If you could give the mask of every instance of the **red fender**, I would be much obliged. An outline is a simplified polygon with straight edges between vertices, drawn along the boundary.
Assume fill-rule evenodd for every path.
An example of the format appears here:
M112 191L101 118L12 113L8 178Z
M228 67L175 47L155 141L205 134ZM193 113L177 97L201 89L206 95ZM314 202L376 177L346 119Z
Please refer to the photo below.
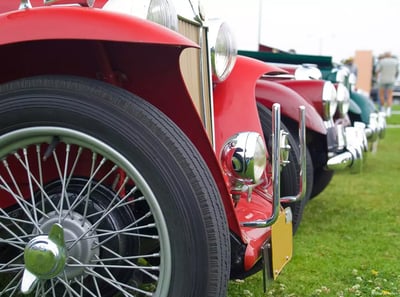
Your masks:
M299 116L299 106L304 105L306 108L306 128L325 135L327 132L321 116L312 104L291 88L281 82L262 80L261 79L257 81L256 90L256 100L270 109L272 108L272 104L276 102L282 106L281 111L282 115L290 118L298 122Z
M215 135L216 156L219 156L223 144L233 135L239 132L251 131L257 132L263 137L263 133L258 114L255 96L255 87L257 79L265 73L278 72L285 72L279 68L275 67L254 59L242 56L238 56L234 69L227 79L223 82L215 86L214 93ZM241 233L238 234L247 245L246 248L244 265L245 271L250 270L260 257L261 246L270 236L270 228L245 228L241 227ZM246 216L250 216L255 220L259 219L264 221L271 213L271 203L253 192L251 203L239 203L235 209L236 218L238 222L246 220Z
M320 115L324 114L323 113L322 98L323 89L325 82L324 80L287 80L283 81L280 81L280 83L292 89L298 93L309 102L313 105Z
M258 114L255 98L255 88L256 82L263 74L270 73L286 73L281 69L254 59L242 56L238 56L234 69L227 79L223 82L216 85L214 91L215 136L216 146L216 152L218 155L222 147L229 137L239 132L248 131L258 132L261 136L263 134Z
M0 4L0 12L10 11L15 10L17 10L21 2L21 0L8 0L6 1L1 1ZM78 4L82 6L88 6L87 1L88 0L59 0L54 3L47 4L50 5L54 4L57 5L70 5L74 4L74 5ZM44 1L42 0L30 0L32 7L45 6ZM96 8L102 7L106 4L108 0L98 0L94 1L94 7L98 7Z
M42 7L13 11L0 15L0 44L7 44L19 42L38 40L59 39L102 40L112 41L131 42L151 44L166 44L187 47L198 47L196 44L178 33L152 22L128 15L97 9L93 9L78 7L52 6L50 7Z
M45 45L58 53L55 57L68 57L68 52L72 49L62 46L70 44L65 40L73 39L74 49L90 52L89 56L102 56L102 48L97 41L119 41L108 48L108 53L112 58L114 67L129 77L128 81L121 82L121 87L143 98L161 110L182 129L195 145L206 162L214 177L224 203L230 229L240 235L240 229L235 216L230 195L227 188L219 163L199 116L194 106L182 77L179 65L179 58L182 51L188 47L197 47L196 44L175 32L151 22L130 16L94 9L75 7L57 7L43 7L11 12L0 16L0 25L2 29L0 33L1 43L6 44L14 43L23 45L16 51L23 56L22 63L27 62L28 68L23 68L25 75L30 76L42 73L64 74L64 68L67 74L86 76L86 73L74 72L79 70L69 69L68 64L62 64L55 69L50 65L43 63L41 59L35 59L37 52L43 45L36 47L37 42L22 42L35 40L40 41L50 40ZM8 59L7 73L12 72L11 79L19 77L11 69L17 68L12 64L13 59ZM12 56L11 52L15 51L15 47L5 47L6 57ZM87 39L96 41L88 47ZM105 62L94 57L90 62L94 61ZM100 69L107 68L107 60ZM35 72L42 67L43 71ZM84 42L81 46L79 38ZM21 56L16 55L16 59Z

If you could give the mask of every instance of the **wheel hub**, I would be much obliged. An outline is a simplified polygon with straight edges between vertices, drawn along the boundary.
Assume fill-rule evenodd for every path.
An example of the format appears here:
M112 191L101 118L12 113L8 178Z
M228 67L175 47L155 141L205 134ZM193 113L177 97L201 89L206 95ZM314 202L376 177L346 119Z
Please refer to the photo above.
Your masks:
M99 248L94 246L98 241L96 234L92 229L92 224L80 214L76 212L70 212L66 210L62 210L61 215L63 217L62 224L65 240L66 249L68 252L68 262L65 268L65 275L68 279L72 279L75 277L84 273L84 269L83 265L79 267L77 266L73 266L73 264L88 264L95 255L99 255ZM48 232L54 224L58 222L59 218L59 214L55 212L49 213L47 218L40 222L43 232Z
M65 265L66 254L64 246L59 246L45 235L41 236L38 236L32 239L25 248L24 255L25 264L25 268L35 275L41 279L50 279L58 275L63 269Z
M66 259L66 250L64 236L64 232L62 226L58 224L53 224L51 227L48 235L39 235L30 240L30 241L25 248L24 252L25 268L21 288L22 293L28 293L32 291L39 280L51 279L58 275L65 267Z
M94 247L98 240L96 234L92 229L92 224L79 213L64 210L59 214L54 211L49 213L47 217L39 221L43 233L48 233L48 235L39 235L30 240L24 251L25 269L21 289L22 293L28 293L32 291L38 280L46 280L51 279L63 272L67 279L71 279L84 273L84 265L89 263L94 256L99 254L99 247ZM62 225L58 224L60 217L62 218ZM69 260L67 264L67 251ZM72 264L83 264L75 266Z

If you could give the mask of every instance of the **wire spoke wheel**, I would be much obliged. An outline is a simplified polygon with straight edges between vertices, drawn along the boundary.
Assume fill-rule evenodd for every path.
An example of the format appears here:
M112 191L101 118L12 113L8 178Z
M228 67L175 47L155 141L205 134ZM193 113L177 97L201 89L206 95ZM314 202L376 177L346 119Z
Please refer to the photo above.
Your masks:
M0 185L3 198L9 201L10 207L0 209L1 245L3 251L0 262L1 273L7 272L9 283L0 293L12 296L15 292L19 292L26 266L30 265L37 279L31 296L41 295L68 296L104 296L100 292L120 292L125 296L151 296L160 279L168 275L171 268L168 234L164 228L165 222L156 200L143 178L132 165L117 152L103 143L84 134L72 130L53 127L40 127L19 130L2 136L1 141L6 144L7 150L2 150ZM29 247L29 242L48 233L54 224L59 224L62 228L66 251L66 260L60 273L54 276L50 273L59 263L55 256L43 264L44 253L30 260L25 256L35 250L46 250L49 254L45 239ZM80 161L90 159L91 163L83 170Z
M0 296L36 296L141 297L146 296L169 297L203 297L226 296L230 267L230 246L228 225L218 188L205 162L191 141L165 114L141 98L124 90L99 81L71 76L40 76L14 81L0 86Z

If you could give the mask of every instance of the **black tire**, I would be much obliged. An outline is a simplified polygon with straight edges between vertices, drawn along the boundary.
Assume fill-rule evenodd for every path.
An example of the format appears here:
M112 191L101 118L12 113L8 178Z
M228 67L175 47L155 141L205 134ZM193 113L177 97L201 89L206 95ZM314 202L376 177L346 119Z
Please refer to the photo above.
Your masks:
M311 153L307 146L306 149L306 193L304 198L307 202L310 200L314 185L315 179L315 172L314 168ZM292 119L291 121L286 123L286 126L295 140L297 147L299 147L299 139L298 130L296 130L298 125L297 123L293 123Z
M284 123L281 123L281 128L289 133L288 138L291 149L289 156L289 163L281 170L281 184L280 189L281 197L288 196L295 196L299 192L300 184L299 174L300 172L300 152L299 143L293 136L289 129L285 125ZM259 103L258 104L258 110L263 131L264 137L267 141L269 153L271 153L271 151L269 143L271 138L272 124L272 112L266 107ZM309 192L307 192L304 198L298 202L290 203L282 203L282 207L290 207L293 215L293 234L295 234L300 224L305 206L307 204ZM311 170L307 163L307 177L308 175L308 170Z
M321 155L322 148L315 145L315 141L319 141L318 138L314 138L314 145L312 142L310 148L311 150L307 149L307 191L310 191L307 195L309 201L314 198L322 192L328 185L333 177L334 171L330 171L325 169L321 164L326 164L326 153L322 153L323 160L317 156ZM292 120L286 118L284 121L286 125L291 131L295 131L296 127L296 123ZM308 169L309 164L312 168ZM297 134L293 134L298 138Z
M0 295L9 295L12 290L17 290L22 276L24 248L31 239L47 233L58 223L62 226L68 252L65 267L57 259L46 264L61 264L61 273L32 287L32 296L60 296L63 291L69 296L149 296L173 297L180 296L206 297L226 296L230 265L230 247L228 226L220 195L206 164L190 141L167 117L153 106L128 92L98 81L75 77L59 76L48 76L24 79L0 85L0 156L3 161L0 165L0 192L3 200L0 233L2 239L0 261L7 264L0 267ZM39 279L44 279L45 268L35 268L35 258L25 262ZM35 253L33 246L29 251Z
M314 183L311 195L310 194L310 199L312 199L319 195L329 184L332 179L334 174L334 170L327 170L324 168L318 168L315 172L314 179Z

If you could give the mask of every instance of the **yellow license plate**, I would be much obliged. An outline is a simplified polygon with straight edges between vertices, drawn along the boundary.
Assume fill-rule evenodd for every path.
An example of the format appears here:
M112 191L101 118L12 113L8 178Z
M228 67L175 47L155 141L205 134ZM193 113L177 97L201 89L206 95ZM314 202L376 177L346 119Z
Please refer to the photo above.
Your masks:
M281 212L276 222L272 225L271 230L271 242L272 264L272 272L274 280L276 279L286 264L290 261L292 257L293 247L293 240L292 225L290 209L289 207Z

